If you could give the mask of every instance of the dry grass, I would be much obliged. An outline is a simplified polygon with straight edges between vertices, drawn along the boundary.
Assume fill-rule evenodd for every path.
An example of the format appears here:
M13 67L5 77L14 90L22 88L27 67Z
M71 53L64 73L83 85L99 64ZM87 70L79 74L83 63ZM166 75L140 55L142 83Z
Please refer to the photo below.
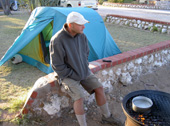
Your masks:
M14 101L18 99L24 99L29 90L31 89L37 79L46 74L42 72L36 68L25 63L17 64L19 65L12 65L10 61L1 66L0 69L0 109L9 108L12 103L9 101ZM139 30L121 26L117 26L112 24L106 24L106 26L120 49L122 52L134 49L148 45L169 39L169 36L161 34L156 34ZM16 38L18 36L19 36L21 31L29 17L28 13L16 13L14 14L9 16L5 16L2 14L0 14L0 44L1 42L0 51L0 57L2 57L7 50L11 45ZM0 110L0 112L0 118L2 113Z
M21 105L22 106L28 92L32 87L36 80L42 76L46 75L45 74L36 68L25 63L17 64L19 65L13 65L10 61L1 66L0 69L0 110L4 110L8 109L9 110L13 109L16 110L21 109ZM20 35L21 31L29 17L29 13L16 13L16 11L13 15L5 16L2 14L0 14L0 40L1 44L0 49L0 58L4 55L7 50L12 44L16 38L16 37ZM1 117L2 113L1 111L0 116Z

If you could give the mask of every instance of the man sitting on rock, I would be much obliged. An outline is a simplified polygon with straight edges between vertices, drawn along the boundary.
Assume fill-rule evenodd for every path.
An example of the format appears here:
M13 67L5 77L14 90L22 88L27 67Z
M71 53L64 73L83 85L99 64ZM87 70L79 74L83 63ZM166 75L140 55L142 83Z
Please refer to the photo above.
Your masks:
M72 12L68 15L67 20L62 29L53 36L50 43L50 50L51 62L53 70L58 74L58 76L62 81L62 85L64 86L68 93L74 101L74 105L73 105L76 116L80 126L87 126L84 108L84 92L82 88L82 87L90 94L95 93L95 97L97 104L100 108L102 113L102 122L107 123L118 126L121 125L121 122L113 117L109 110L104 91L102 84L100 83L96 77L91 71L88 66L89 65L88 61L89 49L88 45L88 41L83 31L85 27L84 24L89 23L80 13L76 12Z

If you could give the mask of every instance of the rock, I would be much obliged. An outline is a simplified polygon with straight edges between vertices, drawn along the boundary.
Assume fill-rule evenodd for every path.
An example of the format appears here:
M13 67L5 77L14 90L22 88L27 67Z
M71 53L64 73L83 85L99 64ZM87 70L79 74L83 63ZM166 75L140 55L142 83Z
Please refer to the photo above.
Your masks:
M119 25L124 25L125 24L124 21L121 21Z
M128 25L129 23L128 19L125 23L125 25Z
M124 85L131 84L132 83L132 79L131 75L127 72L128 73L122 73L122 77L121 75L120 80Z
M162 31L162 33L167 33L167 29L163 28Z
M147 30L148 29L148 25L145 25L144 28L144 30Z
M141 64L142 62L142 58L138 58L140 59L136 59L135 62L137 64Z
M110 21L109 17L108 19L107 17L106 22L109 23Z
M170 36L170 30L167 30L167 34L169 34Z
M113 23L116 21L113 19L112 18L110 22Z
M163 28L167 29L168 28L165 24L163 27Z
M138 26L139 29L142 29L142 25L140 23Z
M134 24L134 27L137 28L138 26L138 24Z
M136 20L134 19L133 18L132 23L136 23Z
M153 27L153 23L151 23L147 26L152 27Z
M145 21L142 21L143 26L145 23Z
M147 26L149 23L150 22L146 22Z
M130 23L129 26L132 27L133 25L133 23Z
M141 20L137 20L137 24L141 24Z
M116 22L115 20L115 24L119 24L120 22L119 18Z

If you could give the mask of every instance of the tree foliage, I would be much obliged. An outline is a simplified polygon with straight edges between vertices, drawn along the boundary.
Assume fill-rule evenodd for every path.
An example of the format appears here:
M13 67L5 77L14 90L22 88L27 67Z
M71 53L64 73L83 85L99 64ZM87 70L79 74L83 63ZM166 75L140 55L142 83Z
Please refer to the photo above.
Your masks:
M36 7L43 6L59 6L60 3L58 2L61 0L29 0L30 4L31 10L35 9Z

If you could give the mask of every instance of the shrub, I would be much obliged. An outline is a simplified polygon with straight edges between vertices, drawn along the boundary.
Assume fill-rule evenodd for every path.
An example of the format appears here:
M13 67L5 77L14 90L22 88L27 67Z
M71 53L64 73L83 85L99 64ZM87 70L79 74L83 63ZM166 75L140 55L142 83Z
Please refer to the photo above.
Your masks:
M108 2L115 3L123 3L125 1L123 0L108 0Z
M151 31L154 32L154 31L158 31L158 28L155 26L154 25Z
M105 0L99 0L99 4L102 5L104 1Z

